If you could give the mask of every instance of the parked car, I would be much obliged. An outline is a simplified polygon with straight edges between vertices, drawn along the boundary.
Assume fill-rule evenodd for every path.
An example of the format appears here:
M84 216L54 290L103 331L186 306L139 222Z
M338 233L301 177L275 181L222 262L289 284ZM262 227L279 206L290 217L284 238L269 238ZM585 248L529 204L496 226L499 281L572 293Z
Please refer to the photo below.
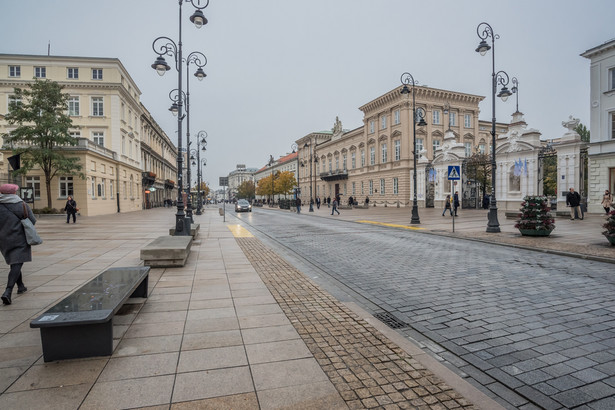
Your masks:
M247 200L241 199L240 198L235 205L235 212L252 212L252 208L250 204Z

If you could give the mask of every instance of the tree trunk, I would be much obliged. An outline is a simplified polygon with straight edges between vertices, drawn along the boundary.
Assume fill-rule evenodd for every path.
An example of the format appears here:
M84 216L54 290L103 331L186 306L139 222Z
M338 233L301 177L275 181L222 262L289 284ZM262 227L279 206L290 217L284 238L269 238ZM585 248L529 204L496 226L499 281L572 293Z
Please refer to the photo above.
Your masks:
M47 207L50 208L52 207L51 190L51 181L46 172L45 176L45 180L47 196Z

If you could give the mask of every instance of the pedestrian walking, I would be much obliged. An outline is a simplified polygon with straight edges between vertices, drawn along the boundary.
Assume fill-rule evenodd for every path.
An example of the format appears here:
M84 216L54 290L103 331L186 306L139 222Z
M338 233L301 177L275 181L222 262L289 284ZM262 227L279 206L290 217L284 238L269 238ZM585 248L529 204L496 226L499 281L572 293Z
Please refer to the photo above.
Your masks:
M3 304L8 305L12 304L12 292L16 283L18 287L17 293L20 294L26 292L27 288L23 282L21 269L24 263L32 261L31 247L27 242L25 232L21 220L27 217L35 225L36 220L30 208L16 193L19 187L13 184L5 184L0 186L0 250L6 262L10 267L6 288L1 297Z
M301 210L301 200L300 198L296 198L295 205L296 205L297 213L299 214Z
M327 200L327 204L329 208L331 205L331 200L330 196L328 196L326 202Z
M65 210L67 215L67 219L66 223L68 224L70 221L71 214L72 215L73 223L76 223L76 214L78 210L77 205L72 196L69 195L64 209Z
M454 215L457 216L457 211L460 205L458 191L455 191L453 199L454 207Z
M566 205L570 207L571 220L575 220L575 210L577 213L577 218L582 220L583 216L582 211L580 207L580 203L581 199L579 193L575 191L572 186L566 196Z
M351 196L350 195L348 202L350 206L354 205L354 198Z
M319 195L318 197L317 195L316 200L317 209L320 209L321 201Z
M332 211L331 215L334 215L334 212L337 212L338 216L340 214L339 210L337 208L339 204L337 198L335 198L332 205Z
M446 212L446 210L449 210L451 216L453 216L453 212L451 206L451 198L450 194L446 196L445 203L445 208L442 214L442 216L444 216Z
M612 196L609 190L607 189L603 195L603 199L601 203L607 215L609 214L611 206L612 206Z
M485 193L483 197L482 204L482 208L484 209L488 209L489 207L490 200L488 195Z
M369 206L369 198L370 197L366 196L365 201L365 205L368 206Z

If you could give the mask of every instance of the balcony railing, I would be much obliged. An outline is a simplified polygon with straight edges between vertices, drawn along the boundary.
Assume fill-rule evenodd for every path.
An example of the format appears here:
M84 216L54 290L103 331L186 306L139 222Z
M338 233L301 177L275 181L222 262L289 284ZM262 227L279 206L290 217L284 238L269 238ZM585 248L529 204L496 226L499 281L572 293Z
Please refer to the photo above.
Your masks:
M336 170L322 173L320 173L320 176L321 180L327 181L331 181L348 179L348 173L347 169L338 170L340 169Z

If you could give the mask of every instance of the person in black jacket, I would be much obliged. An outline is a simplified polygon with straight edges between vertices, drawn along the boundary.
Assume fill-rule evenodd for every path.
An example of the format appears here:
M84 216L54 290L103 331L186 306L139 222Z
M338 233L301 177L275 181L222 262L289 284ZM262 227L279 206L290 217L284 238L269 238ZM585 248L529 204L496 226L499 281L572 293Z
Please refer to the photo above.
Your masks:
M67 219L66 223L70 223L71 214L73 219L73 223L76 223L77 204L76 203L73 199L72 196L68 196L66 204L64 210L66 211L67 215Z
M575 220L575 212L577 210L578 218L582 220L583 218L582 212L580 207L580 203L581 199L579 193L575 192L574 188L571 187L568 192L566 196L566 205L570 207L571 220Z

